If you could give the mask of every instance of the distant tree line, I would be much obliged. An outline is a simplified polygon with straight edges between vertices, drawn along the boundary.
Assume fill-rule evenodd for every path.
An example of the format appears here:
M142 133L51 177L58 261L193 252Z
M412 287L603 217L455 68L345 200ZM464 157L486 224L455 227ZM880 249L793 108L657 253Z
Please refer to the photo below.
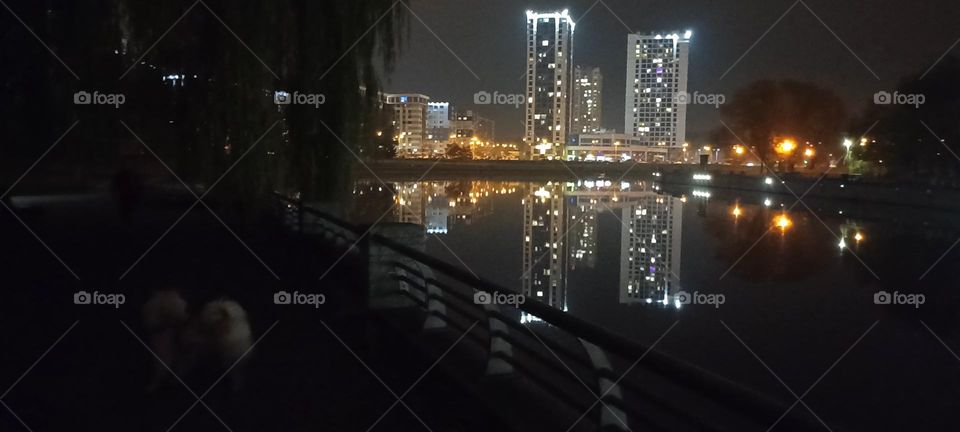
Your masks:
M832 90L813 84L790 80L763 80L754 82L736 92L728 103L721 108L722 125L715 128L710 137L712 142L725 147L743 145L749 150L748 155L770 165L794 166L804 158L803 147L809 145L817 151L810 161L810 168L827 161L830 154L834 161L844 164L854 172L896 180L955 187L960 186L960 146L960 84L960 59L949 55L928 72L920 73L903 78L892 92L867 101L858 115L850 116L842 101ZM784 138L793 138L800 148L788 155L777 152L777 146ZM841 145L846 138L854 142L849 151ZM905 102L919 100L923 103L911 104ZM860 145L861 138L867 138L865 145ZM885 100L899 95L899 100Z

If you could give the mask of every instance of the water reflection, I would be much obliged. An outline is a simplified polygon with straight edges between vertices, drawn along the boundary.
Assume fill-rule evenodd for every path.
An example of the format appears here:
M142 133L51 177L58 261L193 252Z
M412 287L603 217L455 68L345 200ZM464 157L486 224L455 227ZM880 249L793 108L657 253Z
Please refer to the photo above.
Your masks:
M428 234L444 235L473 223L493 213L497 197L514 196L520 199L522 220L519 289L526 296L564 311L568 310L567 297L568 271L580 269L594 269L597 265L598 249L614 250L618 245L599 245L598 235L600 215L611 215L619 224L619 302L625 304L646 304L667 305L680 288L680 271L683 206L686 199L662 194L656 184L648 182L614 182L604 179L586 181L534 183L478 181L398 183L387 191L376 185L358 185L356 194L392 201L392 221L423 225ZM383 208L382 204L371 207Z

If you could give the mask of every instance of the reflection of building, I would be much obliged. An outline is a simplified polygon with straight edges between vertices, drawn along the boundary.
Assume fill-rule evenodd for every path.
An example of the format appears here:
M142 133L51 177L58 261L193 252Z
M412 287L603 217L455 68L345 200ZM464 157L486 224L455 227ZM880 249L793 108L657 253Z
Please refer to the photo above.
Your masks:
M576 264L581 263L587 267L593 268L596 262L597 248L597 216L600 210L596 197L572 195L567 195L569 233L569 249L570 269L575 268Z
M562 183L549 183L544 186L537 186L531 183L528 187L523 200L524 224L524 235L522 265L523 273L521 278L523 295L535 299L558 309L566 310L565 260L566 256L565 241L566 231L564 225L564 203Z
M648 146L644 138L638 138L630 135L611 133L591 133L591 134L572 135L566 149L566 159L578 161L625 161L630 160L642 162L662 162L668 159L668 148L664 146Z
M572 116L573 125L570 133L580 134L589 133L596 133L601 130L602 102L602 76L599 67L584 68L576 65L573 95Z
M492 197L499 195L511 194L517 192L517 183L481 181L471 181L467 182L438 182L398 183L395 189L396 193L394 200L397 206L397 222L423 225L428 233L439 234L447 233L458 224L468 225L484 216L491 214L493 210Z
M680 199L656 194L651 192L642 197L623 204L622 215L624 226L621 232L620 283L620 303L653 302L667 302L669 296L679 290L680 259L682 224L682 203Z
M423 151L427 129L427 122L429 97L421 94L384 94L387 105L392 106L394 113L393 123L395 136L397 143L397 154L401 157L423 157L430 154Z
M620 254L620 302L625 303L663 303L668 296L675 295L679 288L681 235L682 225L682 200L652 192L658 189L656 184L619 182L615 184L608 180L568 182L564 194L568 214L567 221L571 224L568 228L569 269L575 269L578 263L593 268L598 247L597 232L597 217L601 212L610 211L619 222L621 235Z
M627 55L625 117L624 130L626 134L643 139L645 145L662 146L679 149L684 141L686 118L686 104L678 103L677 94L687 92L688 55L691 32L683 34L628 34Z
M573 77L573 36L575 25L567 11L556 13L537 13L527 10L527 39L525 44L527 49L525 141L533 159L553 159L562 157L571 123L570 118L571 93Z

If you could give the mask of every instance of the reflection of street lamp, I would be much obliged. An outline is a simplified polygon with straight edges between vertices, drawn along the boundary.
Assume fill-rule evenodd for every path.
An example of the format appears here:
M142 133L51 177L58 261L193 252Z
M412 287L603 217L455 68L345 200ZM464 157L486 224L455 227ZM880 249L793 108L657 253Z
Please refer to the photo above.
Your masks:
M780 228L781 232L784 232L791 227L793 223L791 219L787 216L785 212L778 216L774 220L774 225Z

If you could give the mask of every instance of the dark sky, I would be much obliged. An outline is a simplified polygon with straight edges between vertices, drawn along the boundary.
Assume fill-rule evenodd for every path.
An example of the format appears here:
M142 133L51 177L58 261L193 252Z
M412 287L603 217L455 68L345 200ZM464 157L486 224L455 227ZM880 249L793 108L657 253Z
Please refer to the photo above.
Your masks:
M496 121L498 140L520 140L522 133L523 108L472 105L475 91L523 93L525 9L547 11L568 8L577 23L574 46L574 63L600 66L605 77L603 126L622 131L623 123L627 26L634 31L694 30L691 46L689 91L727 94L728 100L733 91L754 80L791 78L813 82L834 89L846 102L850 111L859 112L878 90L891 90L901 76L928 70L960 37L960 0L893 1L889 0L842 1L834 0L752 0L748 1L696 0L660 1L610 0L527 1L505 0L413 0L413 10L423 23L411 16L409 38L396 68L385 81L387 91L425 93L433 99L449 101L465 109L474 109ZM696 105L688 110L688 141L718 125L716 109ZM780 18L784 18L721 80L721 76ZM951 52L960 55L960 44Z

